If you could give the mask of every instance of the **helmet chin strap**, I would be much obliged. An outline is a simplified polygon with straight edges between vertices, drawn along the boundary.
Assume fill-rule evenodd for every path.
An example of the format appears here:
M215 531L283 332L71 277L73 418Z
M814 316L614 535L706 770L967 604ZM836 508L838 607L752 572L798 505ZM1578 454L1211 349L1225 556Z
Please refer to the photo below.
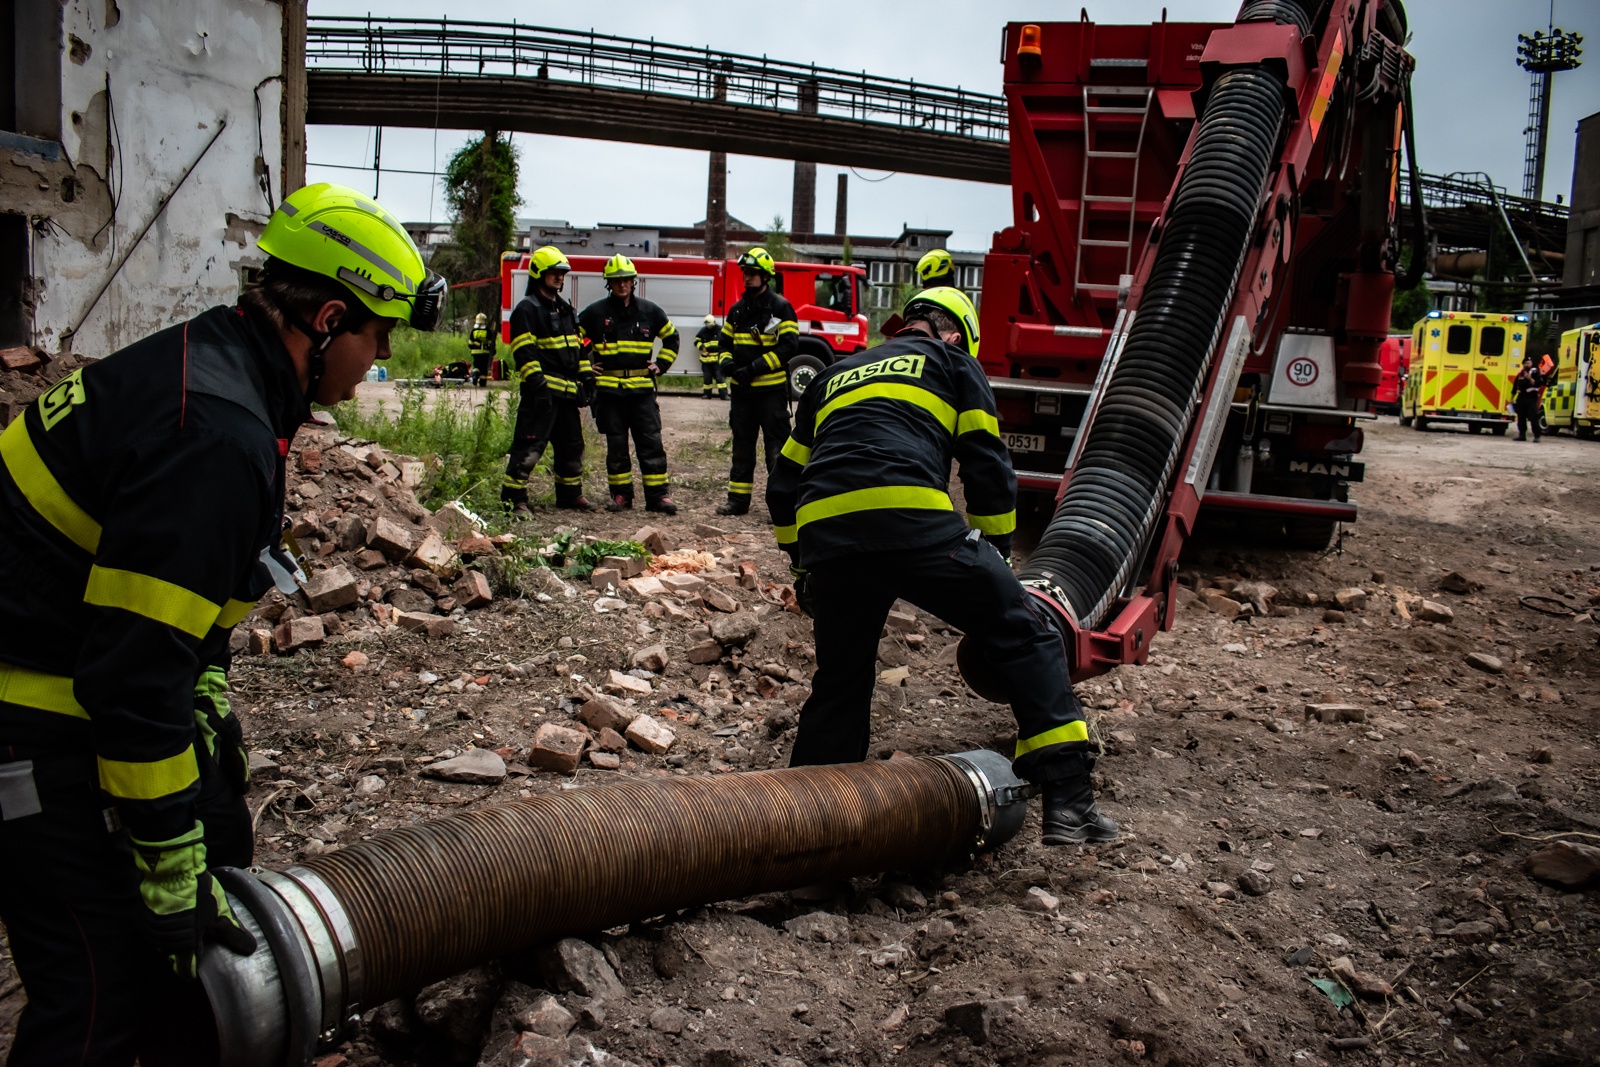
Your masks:
M286 306L278 302L277 307L291 326L307 337L311 344L308 356L308 381L306 396L308 403L316 403L316 393L326 368L326 351L339 335L347 331L342 323L329 330L318 330Z

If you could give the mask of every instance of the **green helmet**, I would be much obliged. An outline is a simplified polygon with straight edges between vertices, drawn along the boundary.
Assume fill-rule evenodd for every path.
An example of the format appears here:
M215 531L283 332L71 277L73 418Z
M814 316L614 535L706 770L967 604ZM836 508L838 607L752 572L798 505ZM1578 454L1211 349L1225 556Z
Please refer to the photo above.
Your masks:
M915 317L914 312L920 305L928 305L943 311L953 317L960 325L965 337L967 352L974 357L978 356L979 334L976 311L970 299L959 289L946 286L923 289L909 301L902 312L902 319L909 321Z
M767 250L761 247L755 247L746 251L738 258L737 263L741 269L749 269L758 271L770 278L776 275L776 268L773 258Z
M536 249L531 257L529 272L531 278L537 278L550 269L562 272L570 272L571 266L566 256L556 247L547 245Z
M921 283L925 287L949 285L953 279L954 265L950 253L943 249L937 249L924 254L916 265L916 271Z
M604 265L603 276L606 281L634 278L638 275L633 262L626 255L616 254Z
M431 331L439 324L448 287L443 277L427 269L416 246L399 222L375 201L351 188L320 182L292 192L273 213L258 243L262 252L287 264L341 281L377 316L402 320L420 330Z

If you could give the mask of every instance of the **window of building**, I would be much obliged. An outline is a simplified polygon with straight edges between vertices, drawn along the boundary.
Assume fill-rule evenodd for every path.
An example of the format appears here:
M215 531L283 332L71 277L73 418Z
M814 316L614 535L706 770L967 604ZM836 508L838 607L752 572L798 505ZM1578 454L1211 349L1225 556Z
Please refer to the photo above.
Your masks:
M1495 326L1488 326L1481 330L1479 342L1479 353L1484 356L1502 356L1505 351L1505 331L1503 327Z
M1456 324L1448 327L1446 335L1446 350L1448 354L1459 355L1471 354L1472 350L1472 326L1465 324Z

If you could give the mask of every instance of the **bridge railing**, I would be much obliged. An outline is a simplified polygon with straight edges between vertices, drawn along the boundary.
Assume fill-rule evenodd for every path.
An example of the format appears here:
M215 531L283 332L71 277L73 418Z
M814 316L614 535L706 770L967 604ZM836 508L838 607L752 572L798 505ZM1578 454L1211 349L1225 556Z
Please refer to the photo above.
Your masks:
M1001 142L1007 139L1006 105L1003 97L869 74L602 34L525 25L468 21L319 16L308 21L306 55L309 69L459 78L509 76L550 79L589 85L796 111Z

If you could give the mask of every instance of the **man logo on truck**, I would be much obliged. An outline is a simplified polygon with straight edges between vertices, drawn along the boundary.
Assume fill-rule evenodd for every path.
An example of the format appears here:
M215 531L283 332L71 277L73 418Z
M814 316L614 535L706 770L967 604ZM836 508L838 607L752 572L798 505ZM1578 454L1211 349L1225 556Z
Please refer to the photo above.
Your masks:
M1351 466L1346 464L1328 464L1320 462L1300 461L1290 461L1289 466L1290 473L1297 473L1315 475L1327 475L1348 480L1353 472Z

